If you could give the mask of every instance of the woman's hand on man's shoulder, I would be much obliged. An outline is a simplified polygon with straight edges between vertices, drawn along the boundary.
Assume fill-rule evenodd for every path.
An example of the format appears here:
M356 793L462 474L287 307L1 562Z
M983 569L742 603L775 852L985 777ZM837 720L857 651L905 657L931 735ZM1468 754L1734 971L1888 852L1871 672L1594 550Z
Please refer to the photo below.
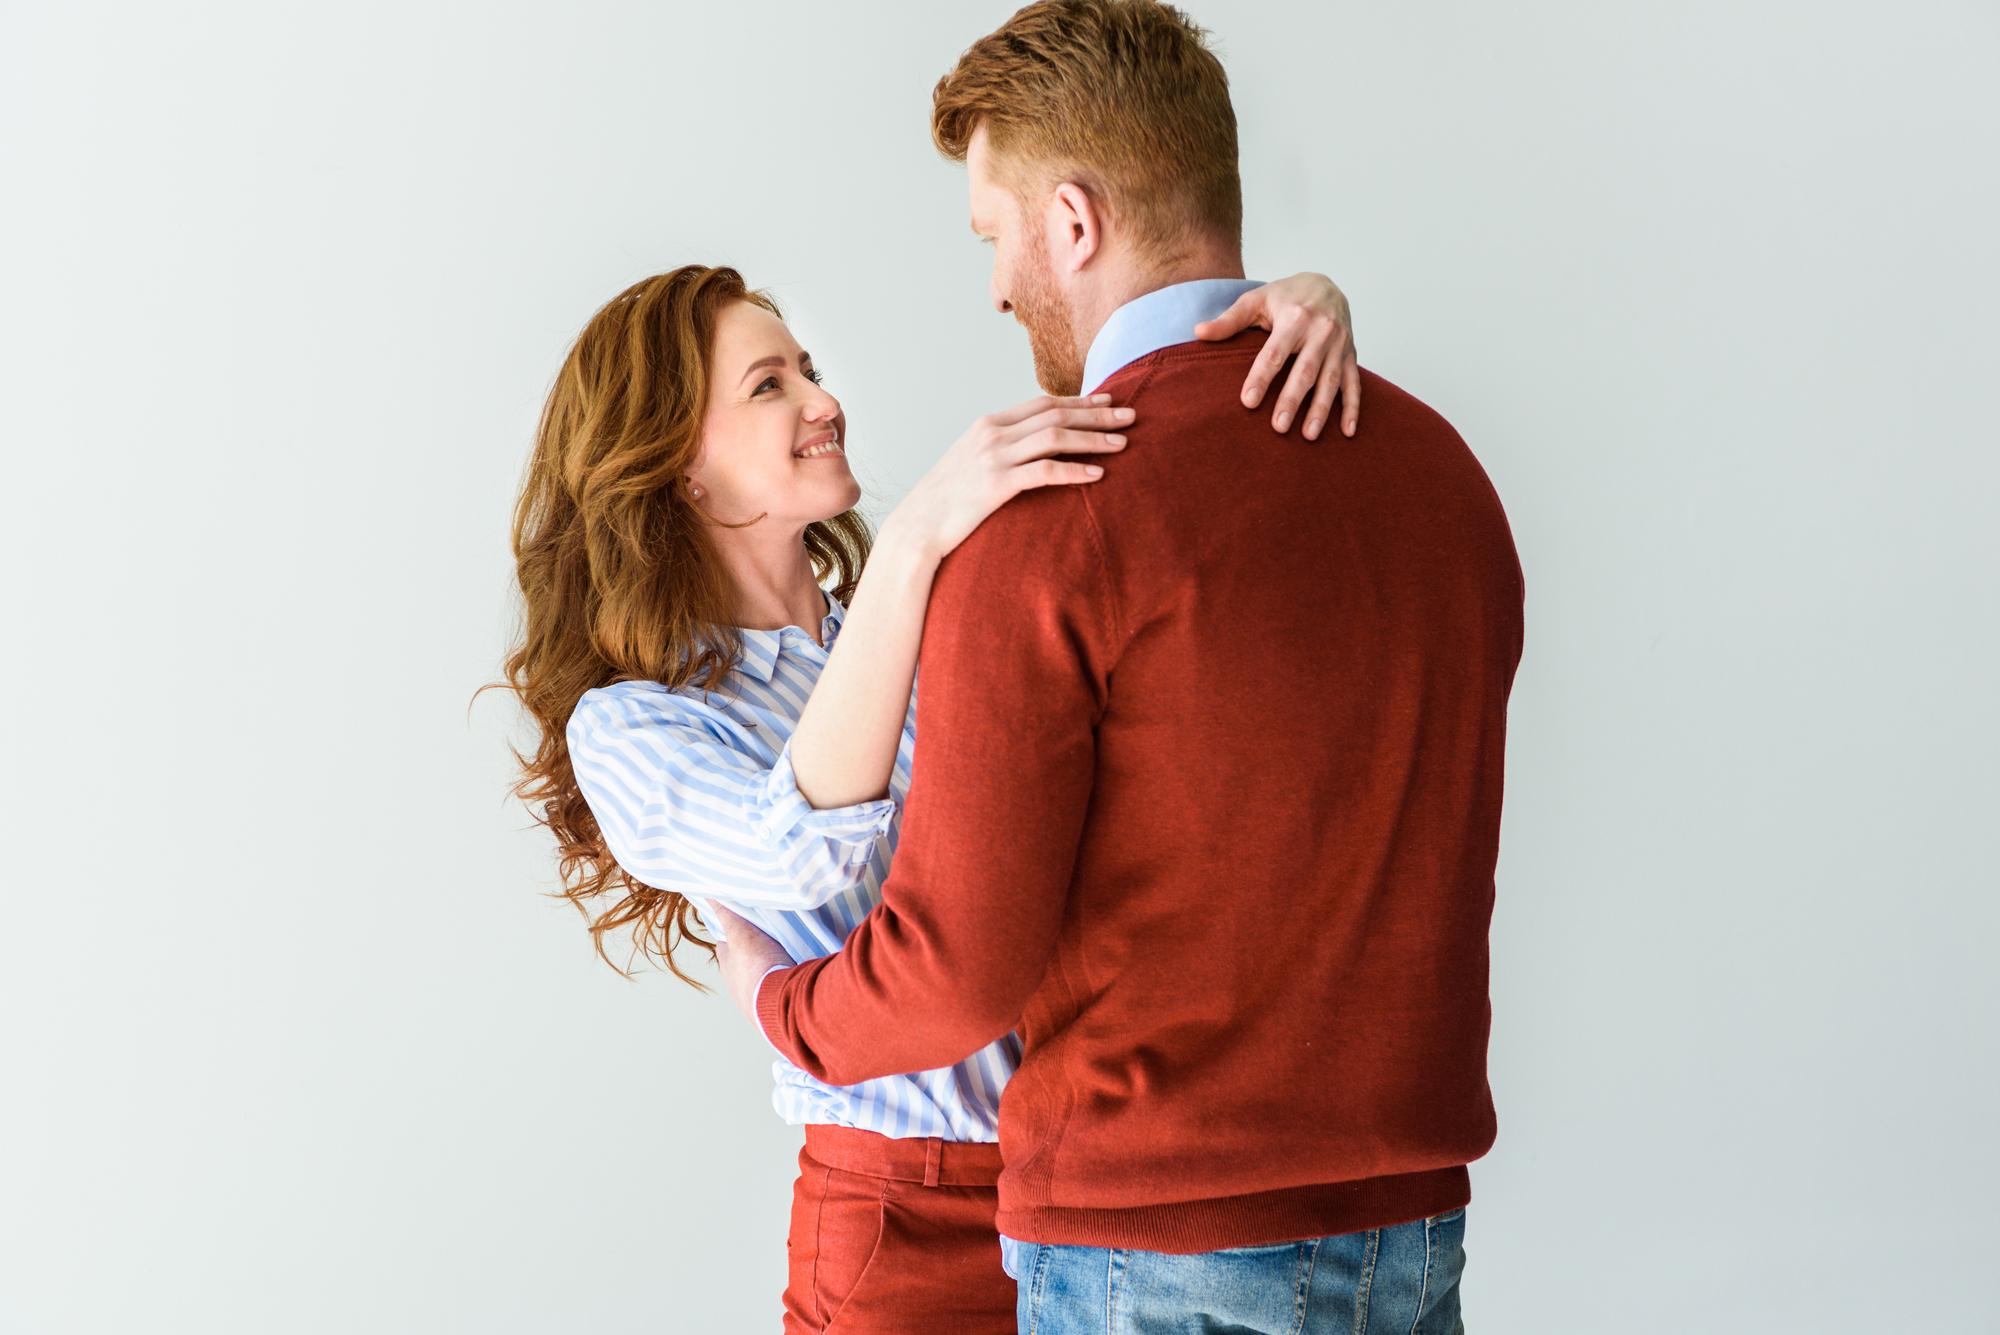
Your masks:
M954 549L986 518L1021 491L1055 485L1082 485L1097 480L1105 471L1098 465L1060 459L1059 455L1115 453L1125 447L1126 437L1118 433L1136 420L1133 408L1112 407L1110 394L1060 399L1044 395L976 420L902 502L884 525L883 541L914 542L933 565Z
M1195 326L1197 338L1212 341L1226 339L1252 326L1272 331L1244 383L1242 399L1246 407L1257 407L1288 357L1298 357L1274 407L1273 429L1286 433L1310 392L1311 404L1303 431L1306 440L1318 440L1338 393L1342 405L1341 430L1351 438L1358 428L1361 386L1347 298L1328 276L1314 273L1302 273L1246 292L1219 318Z

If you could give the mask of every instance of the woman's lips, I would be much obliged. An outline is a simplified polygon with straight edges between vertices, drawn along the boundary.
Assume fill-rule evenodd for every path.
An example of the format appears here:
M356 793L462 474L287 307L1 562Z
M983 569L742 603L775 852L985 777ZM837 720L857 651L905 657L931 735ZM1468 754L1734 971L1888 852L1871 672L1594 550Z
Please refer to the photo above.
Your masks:
M795 457L807 459L836 455L845 455L837 437L829 435L795 451Z

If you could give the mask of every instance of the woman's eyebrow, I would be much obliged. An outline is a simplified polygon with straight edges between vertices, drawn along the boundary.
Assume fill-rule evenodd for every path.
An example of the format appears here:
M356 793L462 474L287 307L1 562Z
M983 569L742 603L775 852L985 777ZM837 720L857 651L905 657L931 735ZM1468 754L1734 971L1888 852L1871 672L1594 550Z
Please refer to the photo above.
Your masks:
M751 375L760 369L771 367L783 368L787 363L781 355L771 355L754 362L746 369L743 377L739 381L739 385Z

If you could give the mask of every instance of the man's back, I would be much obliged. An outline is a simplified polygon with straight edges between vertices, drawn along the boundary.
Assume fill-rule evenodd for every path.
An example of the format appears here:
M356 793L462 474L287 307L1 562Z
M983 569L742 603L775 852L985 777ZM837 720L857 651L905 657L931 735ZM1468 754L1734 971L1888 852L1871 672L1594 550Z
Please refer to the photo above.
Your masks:
M1139 413L1130 449L1083 499L1099 529L1121 637L1095 733L1095 781L1052 973L1023 1018L1028 1057L1007 1097L1057 1111L1059 1150L1023 1163L1002 1208L1066 1207L1070 1184L1086 1184L1096 1208L1158 1205L1185 1179L1206 1199L1461 1165L1490 1147L1494 1124L1485 1082L1487 935L1499 823L1506 696L1520 648L1520 575L1502 510L1477 462L1446 423L1411 397L1371 376L1360 435L1314 443L1279 435L1233 399L1259 339L1173 347L1127 368L1104 387ZM1180 1236L1181 1211L1160 1212L1179 1249L1225 1244Z
M1506 696L1521 646L1521 579L1503 513L1480 467L1442 418L1373 376L1358 437L1314 443L1279 436L1235 399L1261 335L1217 345L1181 344L1132 363L1103 386L1138 413L1129 448L1093 487L1027 493L990 520L941 570L927 624L914 786L883 910L852 937L824 1010L842 1017L826 1046L881 1062L932 1065L1019 1022L1026 1056L1002 1102L1001 1232L1036 1241L1188 1252L1352 1231L1434 1214L1465 1202L1464 1164L1488 1149L1486 943L1500 810ZM951 1003L923 1015L868 1014L873 972L933 974ZM785 1006L766 997L767 1031L786 1026ZM799 1047L813 1047L811 1024L791 1023Z

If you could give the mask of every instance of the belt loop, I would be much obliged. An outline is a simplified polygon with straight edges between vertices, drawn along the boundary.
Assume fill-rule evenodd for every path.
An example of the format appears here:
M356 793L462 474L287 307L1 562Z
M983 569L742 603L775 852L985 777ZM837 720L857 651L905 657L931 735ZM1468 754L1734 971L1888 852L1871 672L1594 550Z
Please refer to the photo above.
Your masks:
M943 1141L941 1137L933 1136L928 1139L924 1179L924 1185L928 1187L939 1186Z

